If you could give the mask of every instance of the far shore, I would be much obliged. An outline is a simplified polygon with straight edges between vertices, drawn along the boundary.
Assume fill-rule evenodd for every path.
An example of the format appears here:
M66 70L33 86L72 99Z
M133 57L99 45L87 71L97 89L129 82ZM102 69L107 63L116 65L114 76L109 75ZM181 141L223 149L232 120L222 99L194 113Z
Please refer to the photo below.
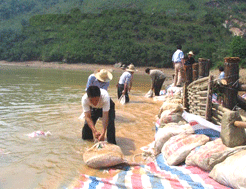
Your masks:
M74 70L85 70L94 72L95 71L103 68L108 70L112 72L120 72L124 71L120 68L118 68L113 65L101 65L97 64L77 63L69 64L65 63L53 62L33 61L20 62L16 62L0 61L0 66L3 65L18 66L22 66L38 68L46 68L55 69ZM149 67L149 68L153 69L157 69L161 70L165 73L167 77L172 77L173 72L174 74L174 69L170 68L161 68ZM136 72L133 74L145 74L145 70L147 67L136 67Z
M112 72L121 72L124 71L120 68L118 68L113 65L104 65L96 64L80 63L66 64L68 63L53 62L33 61L20 62L16 62L0 61L0 66L3 65L18 66L22 66L38 68L60 69L69 70L82 70L94 72L95 71L103 68L108 70ZM164 73L169 80L171 80L174 73L174 69L172 68L162 68L150 67L148 68L154 69L158 69L164 72ZM245 69L240 69L240 82L245 83L246 83L246 78ZM137 70L134 74L145 74L145 69L148 67L144 66L146 67L136 67L136 71ZM219 71L217 70L210 70L211 72L215 77L219 75Z

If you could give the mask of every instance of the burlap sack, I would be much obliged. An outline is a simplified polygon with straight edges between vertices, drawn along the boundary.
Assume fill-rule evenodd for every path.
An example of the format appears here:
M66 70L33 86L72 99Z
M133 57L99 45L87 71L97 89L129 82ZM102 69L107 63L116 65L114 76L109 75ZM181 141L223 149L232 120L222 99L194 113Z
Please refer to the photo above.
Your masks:
M214 167L210 163L211 156L214 155L215 157L216 153L218 155L226 150L227 148L222 142L221 138L216 139L216 140L208 142L197 149L198 148L193 149L186 158L185 163L189 166L197 166L203 169L204 170L209 171Z
M245 189L246 187L246 150L243 150L231 156L226 158L223 162L216 165L215 166L212 170L209 175L211 177L218 182L224 185L237 189Z
M155 155L159 155L157 154L161 153L161 150L166 141L167 141L173 136L177 135L181 133L185 133L190 134L195 132L189 124L183 125L175 125L171 124L167 126L162 128L159 128L155 136L155 140L154 147Z
M125 163L124 156L119 146L105 142L99 142L97 143L86 151L83 155L83 159L86 165L93 168L103 168L117 165L118 164Z
M166 101L168 102L164 102L161 107L159 112L158 116L161 117L162 112L166 110L168 110L174 113L181 112L183 112L183 108L182 104L181 104L170 102Z
M164 124L173 122L176 123L180 122L180 121L184 120L182 116L182 112L175 112L168 110L164 110L166 111L163 111L160 117L160 124Z
M167 164L170 165L177 165L185 161L186 157L187 157L191 150L208 142L210 138L205 135L201 134L180 134L170 138L163 146L162 151L161 149L162 154L166 160Z
M145 97L150 98L154 97L153 96L153 91L151 89L146 93Z

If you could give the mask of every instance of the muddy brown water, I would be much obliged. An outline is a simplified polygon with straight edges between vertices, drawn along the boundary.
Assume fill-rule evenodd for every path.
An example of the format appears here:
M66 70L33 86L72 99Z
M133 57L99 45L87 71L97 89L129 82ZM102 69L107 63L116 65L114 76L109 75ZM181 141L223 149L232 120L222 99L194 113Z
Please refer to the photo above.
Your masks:
M0 168L0 188L7 189L17 188L21 189L34 188L71 188L79 178L80 174L87 174L92 176L107 177L113 174L101 170L90 169L84 163L82 157L83 152L94 144L92 141L83 141L81 138L81 130L84 122L78 119L82 111L81 104L81 98L84 93L87 79L92 72L80 70L63 70L0 65ZM154 140L154 126L161 102L146 98L144 96L150 88L150 78L144 74L138 74L134 75L134 81L132 90L130 94L130 103L124 106L118 103L116 95L117 91L115 87L121 72L113 73L114 77L110 84L109 93L116 105L116 140L122 151L126 159L133 160L135 155L141 153L140 147L147 145ZM52 133L48 136L30 137L27 135L39 130ZM99 130L102 128L100 120L96 125Z

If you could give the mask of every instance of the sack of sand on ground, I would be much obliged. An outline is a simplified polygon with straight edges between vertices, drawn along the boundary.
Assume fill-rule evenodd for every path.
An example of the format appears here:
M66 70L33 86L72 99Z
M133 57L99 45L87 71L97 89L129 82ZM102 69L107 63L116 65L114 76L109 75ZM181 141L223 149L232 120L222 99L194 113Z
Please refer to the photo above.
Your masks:
M114 166L125 162L123 153L122 152L119 146L105 142L98 142L86 151L83 155L83 159L86 165L93 168L104 168Z

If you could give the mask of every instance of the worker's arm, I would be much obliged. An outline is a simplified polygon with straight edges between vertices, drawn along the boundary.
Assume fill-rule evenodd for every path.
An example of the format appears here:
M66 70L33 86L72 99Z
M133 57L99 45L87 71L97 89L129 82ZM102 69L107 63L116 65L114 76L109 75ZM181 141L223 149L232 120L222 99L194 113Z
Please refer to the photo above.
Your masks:
M107 111L103 111L102 120L103 130L99 137L98 138L99 141L104 141L105 135L108 125L108 120L109 112Z
M91 113L89 112L84 112L85 115L85 119L88 125L92 131L94 138L94 139L98 139L99 135L100 137L100 132L97 131L94 124L92 119L91 118Z

